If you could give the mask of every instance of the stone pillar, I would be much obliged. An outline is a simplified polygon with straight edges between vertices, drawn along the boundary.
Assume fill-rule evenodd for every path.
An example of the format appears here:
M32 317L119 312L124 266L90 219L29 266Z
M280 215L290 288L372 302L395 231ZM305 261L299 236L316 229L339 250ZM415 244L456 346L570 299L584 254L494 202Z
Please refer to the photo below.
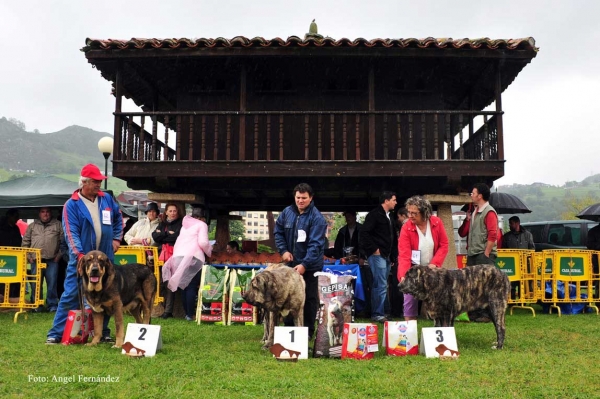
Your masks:
M437 214L444 225L449 243L448 253L442 267L446 269L457 269L456 248L454 238L454 233L452 215L451 205L463 205L471 201L470 196L466 194L456 195L444 195L434 194L432 195L424 195L424 198L430 201L433 206L437 208Z
M456 252L456 246L454 240L454 233L452 215L451 204L442 203L437 205L437 215L442 221L444 225L446 233L448 237L449 244L447 256L442 266L443 268L448 269L457 269Z

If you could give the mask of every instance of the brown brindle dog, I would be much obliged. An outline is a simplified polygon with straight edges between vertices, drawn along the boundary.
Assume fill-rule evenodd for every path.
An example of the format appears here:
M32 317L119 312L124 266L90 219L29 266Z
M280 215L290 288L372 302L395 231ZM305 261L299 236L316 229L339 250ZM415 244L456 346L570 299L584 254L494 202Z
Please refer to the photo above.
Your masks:
M113 347L121 348L124 339L123 312L128 311L134 316L136 323L149 324L153 304L156 293L157 282L152 269L142 264L128 264L123 266L115 265L109 261L107 255L100 251L91 251L78 261L78 274L82 276L83 282L83 292L88 304L92 308L94 325L94 337L89 345L97 345L101 338L104 315L114 316L116 331L116 341Z
M456 316L462 313L477 310L485 311L494 324L497 336L497 341L493 349L502 349L505 337L505 315L510 287L508 277L499 269L491 265L476 265L457 270L435 269L424 266L415 266L411 267L398 287L403 293L407 293L424 302L428 314L434 321L435 327L452 327Z

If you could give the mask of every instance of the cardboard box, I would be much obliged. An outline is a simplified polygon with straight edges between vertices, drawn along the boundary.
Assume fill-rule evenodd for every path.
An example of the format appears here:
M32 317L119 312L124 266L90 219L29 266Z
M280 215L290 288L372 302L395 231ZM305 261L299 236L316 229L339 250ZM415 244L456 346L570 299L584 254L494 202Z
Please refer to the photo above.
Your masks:
M417 327L417 320L411 320L409 321L386 321L384 324L384 342L383 344L386 349L386 355L397 356L418 355L419 351Z
M86 309L82 316L81 310L73 310L69 311L63 334L61 341L63 345L78 344L84 344L88 342L89 337L93 336L94 327L92 313L92 309Z
M344 325L342 349L342 359L346 358L361 359L372 359L374 352L378 351L378 326L371 323L345 323Z

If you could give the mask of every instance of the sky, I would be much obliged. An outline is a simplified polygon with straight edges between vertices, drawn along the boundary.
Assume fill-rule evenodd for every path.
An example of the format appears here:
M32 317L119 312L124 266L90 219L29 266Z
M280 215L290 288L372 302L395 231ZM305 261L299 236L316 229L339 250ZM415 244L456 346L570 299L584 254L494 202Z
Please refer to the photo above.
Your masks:
M592 174L600 173L598 154L600 76L600 54L597 50L600 37L600 29L596 28L600 14L600 2L596 0L558 1L487 0L455 1L418 0L368 1L291 1L183 0L158 1L18 0L0 0L0 117L15 118L25 123L28 131L55 132L72 125L78 125L113 134L114 97L110 95L110 83L88 64L81 50L86 38L107 39L158 38L275 37L304 36L312 20L316 19L320 34L338 39L343 38L480 38L502 39L534 37L539 54L526 66L503 94L505 158L505 176L495 182L495 186L541 182L560 186L567 181L579 181ZM131 102L125 102L123 111L138 111Z

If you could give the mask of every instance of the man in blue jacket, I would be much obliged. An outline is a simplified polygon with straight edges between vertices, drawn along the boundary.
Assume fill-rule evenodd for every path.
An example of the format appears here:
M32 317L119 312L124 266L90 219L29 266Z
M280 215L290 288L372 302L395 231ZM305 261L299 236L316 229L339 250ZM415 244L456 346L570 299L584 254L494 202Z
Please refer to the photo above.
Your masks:
M314 333L316 316L319 302L318 293L318 278L314 276L314 272L322 271L324 250L326 242L327 223L312 201L313 193L311 186L305 183L300 183L293 189L295 204L284 209L277 219L274 233L276 246L284 261L302 275L305 282L304 326L308 327L309 341ZM286 325L293 326L293 321L289 316L285 321Z
M52 327L47 336L46 344L60 344L69 310L79 309L77 263L85 254L93 250L99 250L105 253L110 261L114 261L114 253L118 251L123 234L123 224L121 212L117 203L113 198L100 190L101 183L106 178L95 165L89 164L82 168L79 183L79 188L65 204L63 212L63 228L69 251L69 258L64 285L64 291L60 299ZM115 342L111 339L108 327L109 317L105 316L104 321L102 342Z

